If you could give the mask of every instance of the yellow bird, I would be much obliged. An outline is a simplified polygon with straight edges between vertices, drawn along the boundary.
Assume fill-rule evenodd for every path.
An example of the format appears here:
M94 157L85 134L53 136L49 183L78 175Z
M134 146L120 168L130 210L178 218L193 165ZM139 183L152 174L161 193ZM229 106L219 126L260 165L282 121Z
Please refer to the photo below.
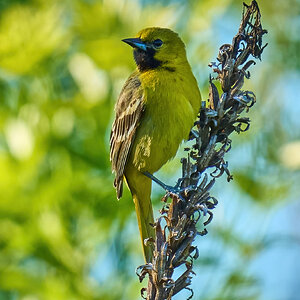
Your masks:
M195 77L187 60L185 46L177 33L165 28L152 27L141 30L135 38L124 39L123 41L133 47L133 53L137 68L127 80L121 92L115 108L116 116L112 126L110 142L110 157L112 164L112 169L115 174L114 185L117 191L117 198L121 199L122 193L124 176L132 195L135 206L144 254L146 262L151 262L153 249L151 243L145 244L145 239L156 237L152 225L154 221L151 200L151 179L145 176L144 171L152 174L157 171L169 160L174 157L181 142L188 137L201 105L201 97Z

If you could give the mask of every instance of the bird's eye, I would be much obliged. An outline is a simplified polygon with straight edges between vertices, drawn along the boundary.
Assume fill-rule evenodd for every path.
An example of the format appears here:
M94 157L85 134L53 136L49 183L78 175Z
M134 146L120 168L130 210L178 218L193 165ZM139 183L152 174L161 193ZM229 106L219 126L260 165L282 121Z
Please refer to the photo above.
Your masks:
M160 48L161 47L163 43L162 41L163 40L157 39L153 41L153 46L156 48Z

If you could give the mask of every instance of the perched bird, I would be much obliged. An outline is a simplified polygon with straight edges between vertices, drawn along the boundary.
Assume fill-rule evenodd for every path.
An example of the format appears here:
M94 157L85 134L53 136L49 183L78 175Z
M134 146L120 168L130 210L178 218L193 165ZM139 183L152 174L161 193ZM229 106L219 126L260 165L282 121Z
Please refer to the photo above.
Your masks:
M115 108L116 115L112 127L110 141L110 157L112 164L112 169L115 174L114 186L117 192L117 198L121 199L124 177L131 192L135 206L144 254L146 262L151 262L153 246L149 243L145 245L145 239L154 238L154 228L150 225L154 223L151 199L151 179L145 176L144 171L152 174L157 171L169 160L174 157L182 140L187 139L200 108L201 98L197 83L186 57L185 45L177 34L169 29L154 27L141 30L135 38L124 39L123 41L133 47L133 53L137 68L127 80L121 92Z

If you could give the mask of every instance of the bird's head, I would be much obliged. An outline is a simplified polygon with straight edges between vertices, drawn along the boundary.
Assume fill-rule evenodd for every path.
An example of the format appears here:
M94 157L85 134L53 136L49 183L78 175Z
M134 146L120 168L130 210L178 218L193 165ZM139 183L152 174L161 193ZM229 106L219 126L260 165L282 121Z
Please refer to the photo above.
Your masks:
M134 57L137 65L140 71L144 71L161 67L171 71L175 71L176 67L181 64L186 62L186 55L185 46L178 34L167 28L151 27L153 28L147 28L142 30L138 33L136 38L123 39L123 41L128 44L134 48Z

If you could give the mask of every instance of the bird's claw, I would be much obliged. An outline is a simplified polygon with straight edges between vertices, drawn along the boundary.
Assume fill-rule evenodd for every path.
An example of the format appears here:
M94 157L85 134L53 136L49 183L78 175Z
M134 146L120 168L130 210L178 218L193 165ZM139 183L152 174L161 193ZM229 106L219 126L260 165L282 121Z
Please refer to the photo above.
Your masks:
M166 186L165 190L169 193L171 194L175 194L178 195L181 191L182 190L178 187L174 186L175 187L171 186L166 185Z

